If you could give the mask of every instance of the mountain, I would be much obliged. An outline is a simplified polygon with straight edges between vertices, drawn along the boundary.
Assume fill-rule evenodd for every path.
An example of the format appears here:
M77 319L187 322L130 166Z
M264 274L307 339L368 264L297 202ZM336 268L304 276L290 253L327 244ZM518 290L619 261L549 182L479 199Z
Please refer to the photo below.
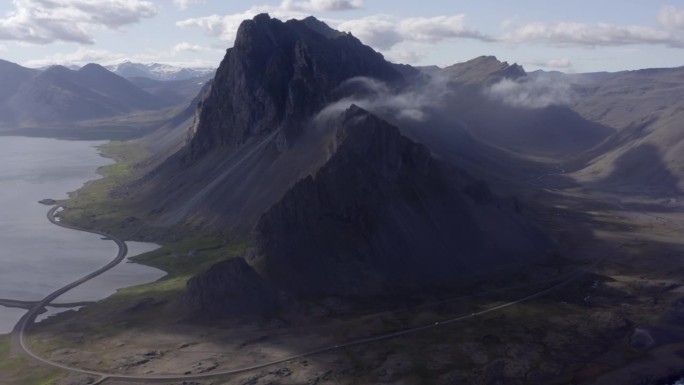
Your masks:
M198 77L194 77L181 80L156 80L145 77L133 77L127 78L130 82L139 88L157 97L167 103L173 105L177 105L189 102L195 98L205 85L211 78L212 78L213 74Z
M312 22L291 20L284 23L263 14L241 24L233 48L229 50L217 71L211 93L203 103L203 107L198 118L202 129L197 129L190 146L190 157L197 158L217 146L234 147L243 143L249 138L278 131L279 139L284 142L297 134L299 124L339 96L333 93L342 82L356 77L365 76L392 82L402 79L402 75L378 53L349 34L332 35L328 33L321 34L319 24L313 30L309 26Z
M505 78L514 79L525 76L526 74L523 68L516 64L510 65L506 62L502 62L493 56L482 56L462 63L458 63L445 68L440 71L453 81L459 83L490 84Z
M140 63L134 63L129 61L125 61L118 64L105 66L107 69L116 74L125 78L132 78L141 77L161 81L177 81L186 80L194 78L200 78L211 77L216 69L212 68L189 68L170 65L157 63L150 63L146 64Z
M486 184L462 171L432 157L427 148L402 136L398 128L353 105L335 124L330 158L316 173L301 180L261 217L256 229L255 257L251 262L261 274L285 290L303 297L385 295L453 287L455 281L462 285L509 269L514 270L543 260L550 243L540 230L516 212L513 202L503 200L491 192Z
M241 24L233 49L228 50L204 99L200 100L188 144L128 191L140 200L158 226L172 226L184 224L230 233L249 234L262 213L278 200L299 179L315 170L326 158L327 131L311 129L312 119L326 104L345 96L338 91L341 83L359 76L373 77L396 83L403 81L403 76L378 53L349 34L329 38L310 28L304 22L293 20L282 22L265 15L260 15Z
M424 81L417 70L408 67L401 70L350 34L336 32L315 19L280 21L263 14L241 23L234 46L228 50L211 83L203 90L184 146L139 180L120 191L132 202L148 224L180 231L208 231L230 238L254 240L254 253L247 258L248 266L237 262L218 265L190 281L185 302L192 310L220 313L220 308L238 303L247 285L257 291L254 313L272 309L275 293L270 287L302 297L326 295L371 296L451 287L455 277L466 283L510 269L519 269L543 260L551 241L521 214L516 199L499 197L486 182L476 179L453 162L432 157L431 149L401 134L401 130L364 108L344 106L352 99L369 96L364 84L373 84L390 93L409 92L414 82ZM180 138L177 127L158 132L158 137ZM177 118L181 126L189 122L190 109ZM221 284L222 279L243 285Z
M4 103L12 97L19 89L23 84L38 74L39 71L23 67L17 64L2 60L0 60L0 104Z
M555 75L555 82L569 84L578 96L568 107L584 118L610 128L614 132L603 144L576 162L572 176L583 183L602 190L627 192L658 196L668 196L684 192L684 162L681 156L684 151L684 133L681 129L681 122L684 118L684 67L660 69L649 69L611 73Z
M76 71L60 66L53 66L43 71L31 70L4 62L0 69L0 78L3 84L0 101L0 110L3 111L2 122L8 124L56 124L123 115L139 111L160 109L169 106L165 102L137 87L125 79L110 72L100 65L89 64Z

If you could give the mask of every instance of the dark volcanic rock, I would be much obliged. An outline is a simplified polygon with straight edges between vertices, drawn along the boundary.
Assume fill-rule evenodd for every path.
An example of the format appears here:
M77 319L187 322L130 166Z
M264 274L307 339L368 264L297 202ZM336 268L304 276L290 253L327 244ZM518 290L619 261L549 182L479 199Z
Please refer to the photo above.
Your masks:
M454 286L455 281L462 284L507 268L517 268L543 259L549 243L546 237L511 208L504 206L485 184L432 158L429 149L402 136L397 128L355 106L345 113L336 130L330 159L315 175L299 182L261 218L257 227L256 253L252 264L268 279L287 291L303 296L337 295L346 296L382 295Z
M251 233L260 216L277 201L299 180L319 168L327 160L327 131L315 129L314 117L328 104L356 91L350 87L340 87L355 77L368 77L388 82L391 89L406 86L404 77L382 56L349 34L337 32L314 18L281 22L264 14L242 23L233 48L228 50L214 80L198 104L197 112L185 146L163 160L141 180L126 191L141 202L140 209L148 213L156 225L169 227L178 225L246 236ZM186 113L182 119L186 121L190 116Z
M462 63L458 63L445 68L441 71L449 76L451 80L458 83L487 84L491 84L499 81L504 78L515 79L527 75L523 67L515 63L511 65L506 62L502 62L493 56L482 56Z
M351 35L336 31L316 19L290 20L284 23L265 14L261 14L250 20L244 21L239 28L233 48L229 49L217 71L211 92L202 103L202 107L190 149L190 157L195 160L205 155L208 150L221 146L237 146L251 136L281 130L288 139L294 135L304 119L310 117L328 103L335 88L348 79L359 76L365 76L387 81L401 80L402 75L378 53Z
M242 258L236 258L213 265L209 270L189 280L187 284L187 292L183 299L184 304L190 309L201 313L221 316L230 315L264 315L272 313L277 309L277 294L274 288L254 271Z

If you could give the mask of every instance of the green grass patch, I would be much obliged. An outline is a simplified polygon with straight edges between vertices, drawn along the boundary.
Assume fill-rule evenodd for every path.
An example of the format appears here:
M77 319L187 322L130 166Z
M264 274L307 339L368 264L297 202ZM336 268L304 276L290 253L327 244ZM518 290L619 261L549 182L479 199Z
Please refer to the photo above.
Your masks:
M131 258L132 261L146 265L156 267L165 271L172 277L198 273L205 270L212 265L223 260L244 255L248 246L248 242L232 242L228 244L221 239L210 237L193 237L169 244L167 244L154 251Z
M10 349L10 339L9 335L0 335L0 357L5 358L9 355Z
M10 356L10 335L0 335L0 383L5 384L40 385L51 385L64 376L58 371L36 366L35 364L28 362L24 356L20 354L14 357Z

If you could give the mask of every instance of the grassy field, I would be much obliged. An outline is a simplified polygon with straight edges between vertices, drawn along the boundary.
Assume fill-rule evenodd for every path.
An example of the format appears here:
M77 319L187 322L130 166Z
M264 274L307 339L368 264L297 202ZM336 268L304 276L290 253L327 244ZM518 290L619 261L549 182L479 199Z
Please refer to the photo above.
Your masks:
M64 375L58 371L45 368L29 362L21 355L12 356L10 352L10 337L6 335L0 335L0 384L42 385L51 385L56 383Z

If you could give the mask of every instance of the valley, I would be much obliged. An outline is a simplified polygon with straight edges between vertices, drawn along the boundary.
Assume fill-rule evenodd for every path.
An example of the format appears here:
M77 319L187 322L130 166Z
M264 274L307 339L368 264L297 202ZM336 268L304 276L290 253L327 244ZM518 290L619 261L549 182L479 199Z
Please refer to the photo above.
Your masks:
M115 162L97 169L102 178L89 182L65 199L43 199L51 224L79 233L92 233L117 246L118 251L70 285L67 279L41 301L21 302L8 298L0 304L30 308L11 335L0 338L0 383L109 384L144 383L179 384L600 384L669 385L683 375L684 333L684 167L682 162L684 67L607 73L526 72L523 66L484 56L442 68L397 65L350 33L339 31L313 17L282 21L263 13L241 22L232 45L211 80L207 70L187 71L167 80L168 67L148 65L114 73L96 63L73 69L57 66L37 71L0 61L14 76L0 77L2 122L28 136L127 139L100 145L99 152ZM67 302L76 286L98 283L98 276L125 260L128 243L154 242L162 246L129 260L166 272L162 278L136 286L118 285L115 294L32 323L42 307ZM57 102L41 109L42 94Z

